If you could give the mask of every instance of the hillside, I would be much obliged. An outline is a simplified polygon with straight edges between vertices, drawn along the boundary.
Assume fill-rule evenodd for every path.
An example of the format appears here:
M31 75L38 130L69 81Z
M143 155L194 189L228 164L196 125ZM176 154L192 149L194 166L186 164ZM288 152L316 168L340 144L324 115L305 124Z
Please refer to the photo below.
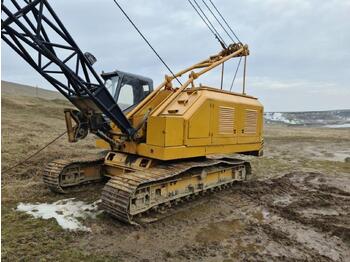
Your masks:
M264 116L266 123L271 124L277 123L278 124L296 125L317 126L322 126L338 128L345 128L350 127L350 109L346 109L342 110L319 111L297 112L266 112ZM15 95L44 98L45 99L66 99L58 92L34 87L10 82L6 81L1 81L1 94L6 96L11 95Z
M40 88L32 87L33 86L24 85L6 81L1 81L1 95L16 95L22 96L37 97L47 99L66 99L58 92Z
M291 125L305 125L316 126L339 127L350 127L350 109L343 110L318 111L302 112L269 112L265 113L265 119L267 123L281 123Z

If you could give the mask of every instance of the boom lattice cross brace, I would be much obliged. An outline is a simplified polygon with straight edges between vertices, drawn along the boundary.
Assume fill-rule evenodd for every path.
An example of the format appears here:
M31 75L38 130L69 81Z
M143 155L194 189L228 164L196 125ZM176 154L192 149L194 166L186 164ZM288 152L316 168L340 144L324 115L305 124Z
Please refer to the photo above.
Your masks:
M2 1L2 14L1 37L9 46L27 62L47 80L63 95L83 113L87 117L92 114L97 113L102 113L110 119L113 123L117 125L124 134L131 137L135 131L126 117L104 85L98 74L93 69L92 65L96 60L91 54L82 52L62 23L50 5L47 0L24 0L20 1L14 0Z

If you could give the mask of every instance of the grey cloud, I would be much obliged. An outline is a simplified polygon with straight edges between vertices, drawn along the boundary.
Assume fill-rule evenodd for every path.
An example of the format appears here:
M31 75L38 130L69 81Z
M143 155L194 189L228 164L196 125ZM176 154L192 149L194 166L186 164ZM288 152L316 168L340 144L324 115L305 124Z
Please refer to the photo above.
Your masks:
M248 59L248 92L262 100L267 111L332 109L337 108L349 108L349 91L350 53L350 20L348 16L350 12L350 4L348 0L331 0L327 1L307 0L249 0L243 1L213 0L237 33L241 40L250 45L251 55ZM123 16L111 0L77 0L73 1L54 1L50 2L83 50L92 52L98 59L96 71L119 69L153 77L156 83L162 81L164 74L169 74L166 70ZM172 68L176 71L199 61L219 51L219 45L185 0L180 1L162 0L125 0L119 1L154 46ZM2 43L2 79L47 87L49 86ZM219 86L219 69L199 82L207 81L211 85ZM226 67L225 88L229 88L236 61ZM235 90L240 90L236 81Z

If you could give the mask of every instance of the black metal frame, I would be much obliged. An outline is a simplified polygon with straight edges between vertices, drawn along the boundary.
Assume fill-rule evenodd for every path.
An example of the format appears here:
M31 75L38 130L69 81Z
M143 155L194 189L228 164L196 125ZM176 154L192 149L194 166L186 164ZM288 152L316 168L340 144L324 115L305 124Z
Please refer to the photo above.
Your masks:
M50 5L47 0L8 0L6 6L2 0L2 13L1 36L4 41L19 55L47 80L86 116L96 113L96 109L86 103L77 103L80 99L89 100L105 115L115 124L119 127L122 132L129 137L133 136L135 130L115 101L92 66L95 59L91 54L82 52L62 23ZM54 41L49 37L48 30L55 33L55 39L59 40L65 44ZM72 52L66 57L59 53L63 51ZM49 70L49 66L57 66L59 70ZM67 83L61 80L63 75ZM11 6L14 11L10 11ZM43 61L45 57L47 61ZM74 65L69 65L68 62ZM18 3L21 2L22 6Z

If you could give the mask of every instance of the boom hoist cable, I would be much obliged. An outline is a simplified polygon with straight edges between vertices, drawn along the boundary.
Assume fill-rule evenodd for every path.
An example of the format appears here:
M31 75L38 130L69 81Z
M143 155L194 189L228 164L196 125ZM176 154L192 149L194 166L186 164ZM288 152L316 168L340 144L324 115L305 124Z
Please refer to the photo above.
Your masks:
M225 45L226 47L227 45L224 40L224 39L217 30L208 17L201 7L196 0L193 0L196 5L204 17L205 17L207 21L211 26L215 32L219 37L221 40Z
M222 47L222 48L226 49L227 47L227 46L224 40L213 25L209 19L199 5L196 0L193 0L196 5L196 6L193 4L191 0L187 0L199 16L204 23L205 23L208 28L213 34L214 36L219 42ZM198 10L199 8L200 12Z
M217 17L213 12L206 2L203 0L202 1L206 7L212 15L217 22L227 35L233 43L237 43L235 41L226 29L222 24Z
M212 28L211 28L207 22L199 12L197 9L190 0L188 0L188 1L193 8L205 24L207 27L218 41L219 41L222 46L223 46L223 44Z
M154 48L144 35L139 29L136 25L124 10L117 1L118 0L113 0L114 2L127 19L132 25L147 44L155 54L158 58L172 75L177 82L182 86L182 84L181 82L176 76L170 68L159 54Z
M233 30L226 20L216 6L212 1L213 0L209 0L212 5L221 18L227 26L231 32L235 37L240 44L241 42L240 40L234 32Z
M236 38L239 44L241 44L240 40L226 20L213 2L212 0L209 0L211 4L219 15L221 19L229 30L230 32L228 31L220 20L217 16L212 10L205 0L201 0L207 9L211 14L219 25L234 44L236 43L232 36ZM188 1L199 16L220 43L224 49L227 49L226 44L223 39L202 9L196 0L192 1L197 5L195 6L191 0ZM232 91L233 86L235 81L242 61L242 57L240 57L239 61L235 70L234 73L229 90ZM223 88L224 70L224 65L223 63L221 73L221 89ZM245 90L245 74L244 76L243 90ZM246 58L245 60L245 67L246 65ZM198 8L200 11L199 13Z
M234 37L237 39L238 43L241 43L241 41L226 20L213 2L212 0L209 0L211 4L224 22ZM234 39L232 37L219 20L208 5L205 0L202 0L202 1L217 22L229 37L233 43L235 43ZM242 58L241 56L240 58L236 68L233 78L231 82L230 90L231 92L235 81L241 64ZM245 86L246 66L246 62L247 60L245 56L244 62L244 66L243 85L243 95L245 92ZM222 74L223 76L223 71Z

